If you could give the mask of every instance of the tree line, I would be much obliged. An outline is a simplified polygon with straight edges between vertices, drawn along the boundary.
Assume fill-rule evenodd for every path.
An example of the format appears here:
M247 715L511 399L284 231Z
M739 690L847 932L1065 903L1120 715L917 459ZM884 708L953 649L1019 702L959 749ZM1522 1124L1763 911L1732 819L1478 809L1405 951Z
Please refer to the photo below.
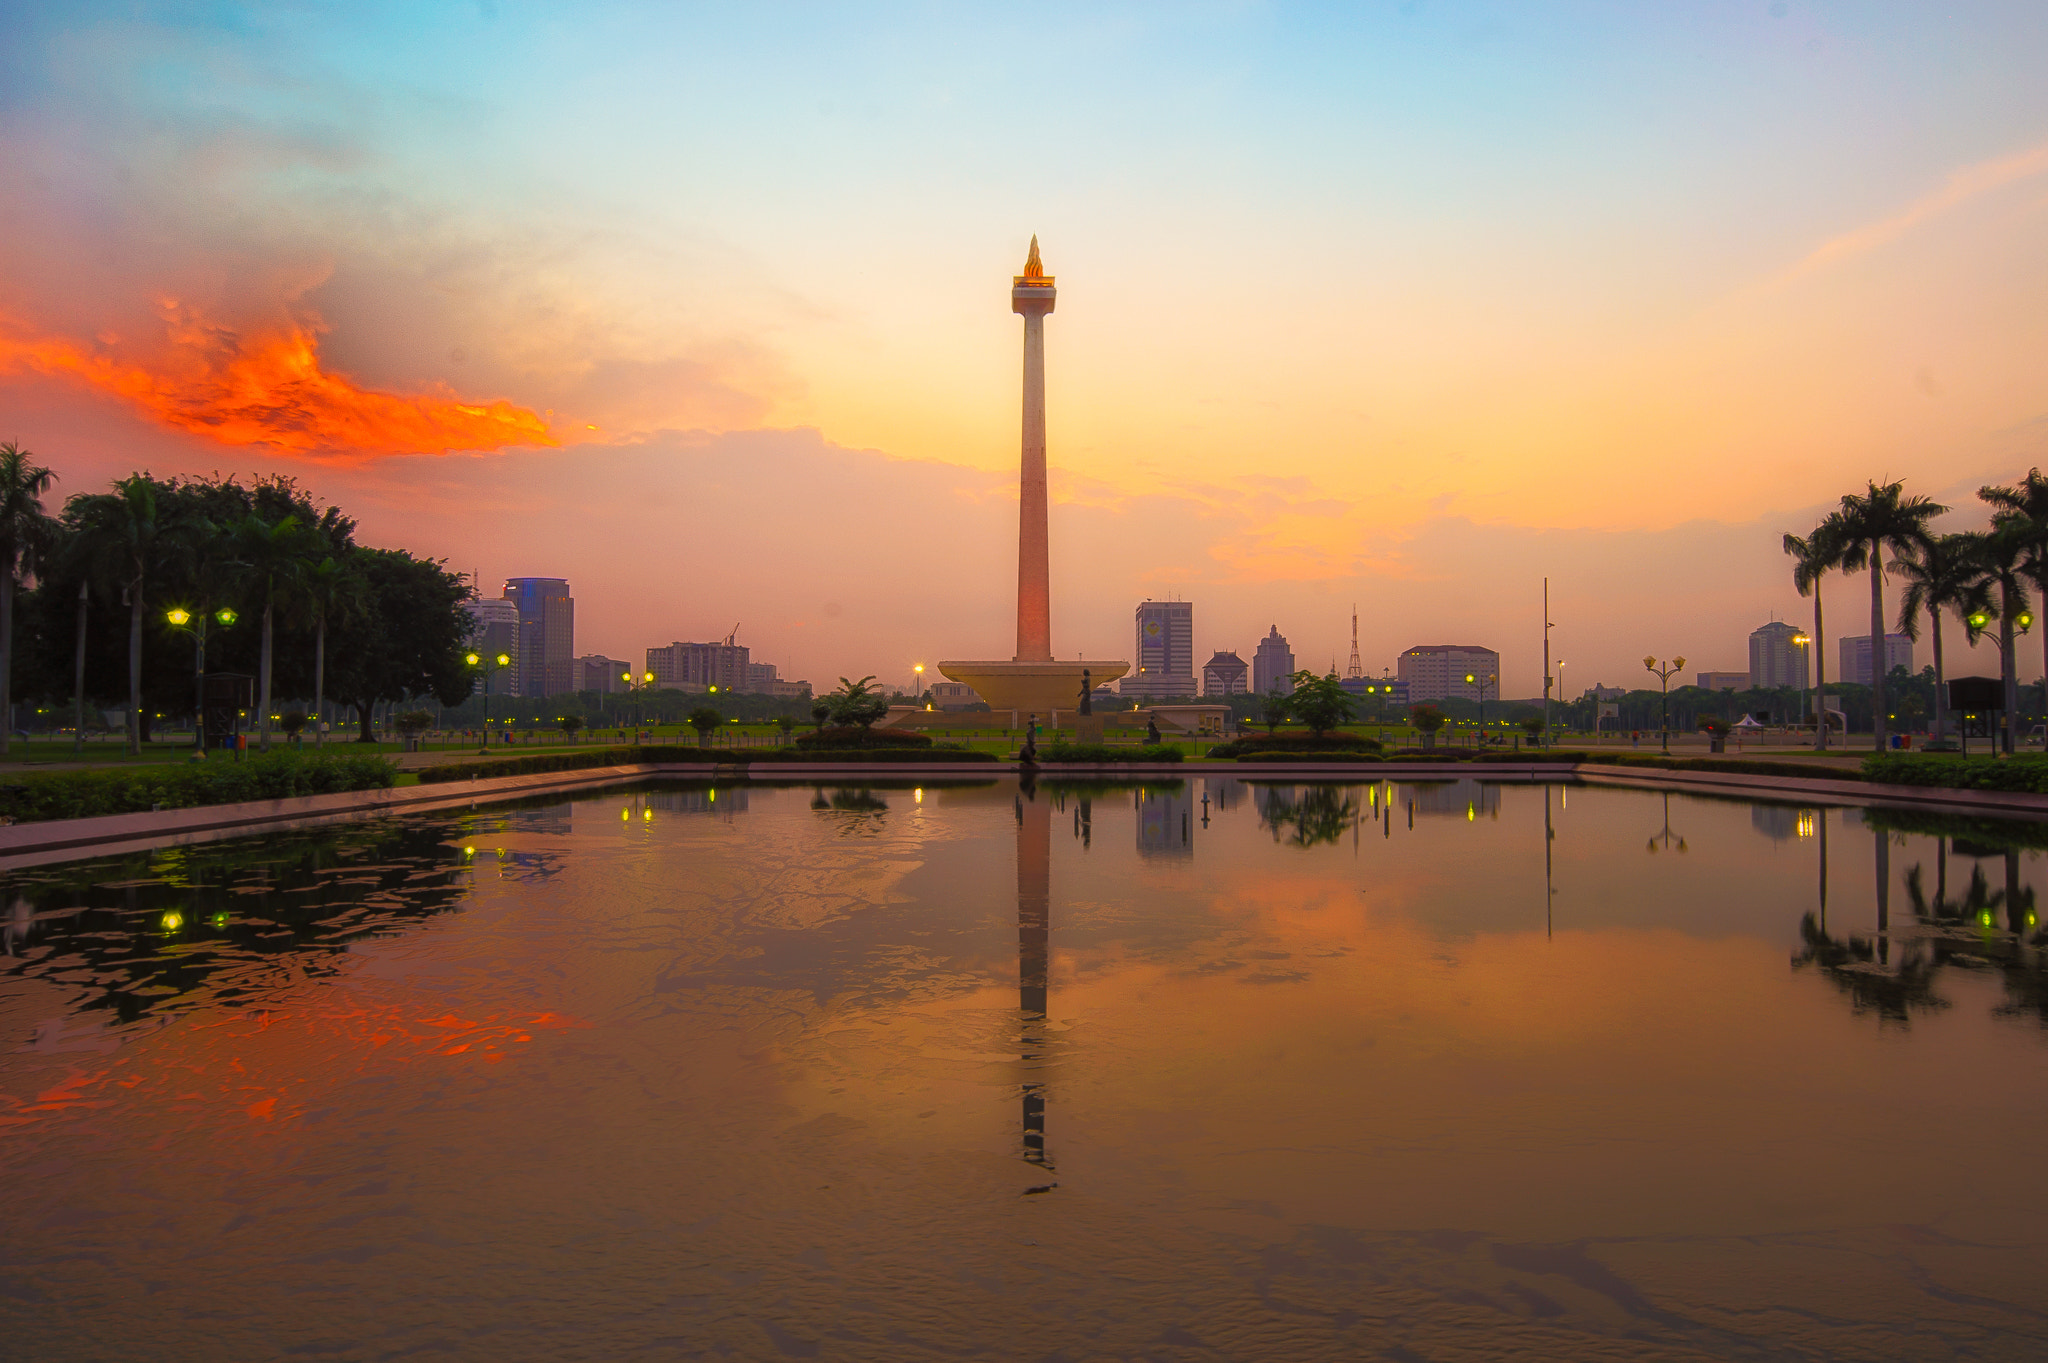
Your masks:
M1828 572L1866 572L1870 591L1870 634L1873 649L1872 718L1877 748L1886 746L1889 716L1882 650L1886 633L1884 588L1889 572L1904 584L1897 606L1897 631L1918 640L1923 619L1932 636L1935 736L1945 738L1947 718L1943 621L1949 615L1962 626L1970 643L1992 636L2000 650L2006 751L2017 747L2019 720L2016 639L2034 623L2030 591L2048 591L2048 481L2036 467L2017 485L1980 487L1978 497L1993 513L1987 530L1935 533L1931 522L1951 509L1923 496L1905 494L1903 482L1869 483L1865 493L1844 495L1838 508L1805 536L1785 534L1783 551L1792 558L1794 587L1814 600L1813 659L1816 692L1826 685L1822 586ZM2048 630L2043 631L2044 672L2048 672ZM1819 744L1826 746L1826 723L1819 725Z
M139 754L156 715L199 718L201 675L225 672L254 676L259 745L269 746L273 705L282 697L351 707L368 742L374 707L426 694L453 705L469 696L474 676L464 661L470 586L438 561L355 543L355 522L335 507L320 507L289 477L158 478L137 472L105 490L72 495L54 516L44 507L57 476L15 443L0 444L0 715L7 716L0 753L12 742L16 701L69 710L82 740L88 707L125 704L128 751Z

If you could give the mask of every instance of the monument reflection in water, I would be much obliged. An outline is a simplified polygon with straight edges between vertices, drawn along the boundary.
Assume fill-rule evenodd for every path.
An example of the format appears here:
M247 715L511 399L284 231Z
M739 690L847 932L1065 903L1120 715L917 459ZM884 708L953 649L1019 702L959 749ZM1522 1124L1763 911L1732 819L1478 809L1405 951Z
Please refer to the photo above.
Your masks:
M2025 1154L2048 1119L2048 1036L2037 830L1546 785L1278 783L1203 776L1135 785L666 786L16 873L0 925L0 1178L9 1191L0 1318L10 1357L819 1357L2016 1358L2048 1354L2048 1170Z

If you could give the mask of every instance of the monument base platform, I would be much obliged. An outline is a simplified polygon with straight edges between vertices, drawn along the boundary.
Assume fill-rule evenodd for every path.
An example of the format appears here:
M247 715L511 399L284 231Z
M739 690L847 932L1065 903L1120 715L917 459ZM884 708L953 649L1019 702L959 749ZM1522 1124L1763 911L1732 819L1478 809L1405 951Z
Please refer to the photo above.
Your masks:
M940 673L949 679L972 687L994 712L1015 712L1021 718L1034 715L1047 722L1055 712L1071 714L1078 709L1084 670L1091 685L1098 687L1123 676L1130 670L1129 662L1109 660L1060 660L1045 662L987 661L941 661L936 665Z

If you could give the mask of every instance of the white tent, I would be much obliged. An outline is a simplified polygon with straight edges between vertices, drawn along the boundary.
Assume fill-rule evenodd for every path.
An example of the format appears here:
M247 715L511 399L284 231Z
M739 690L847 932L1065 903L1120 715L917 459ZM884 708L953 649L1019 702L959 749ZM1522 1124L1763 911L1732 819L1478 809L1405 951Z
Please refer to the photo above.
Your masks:
M1746 714L1732 726L1738 730L1760 730L1764 728L1753 716Z

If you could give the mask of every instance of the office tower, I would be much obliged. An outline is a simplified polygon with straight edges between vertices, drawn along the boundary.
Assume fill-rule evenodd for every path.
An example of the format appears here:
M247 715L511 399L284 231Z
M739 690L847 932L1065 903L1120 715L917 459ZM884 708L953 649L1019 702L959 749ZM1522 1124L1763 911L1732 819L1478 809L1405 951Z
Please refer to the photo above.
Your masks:
M1749 637L1751 685L1758 688L1790 687L1804 690L1809 684L1807 649L1794 640L1805 637L1802 631L1789 623L1773 621L1753 631Z
M1498 701L1499 653L1477 645L1429 645L1413 647L1400 654L1396 669L1399 679L1407 684L1408 698L1415 703L1431 702L1455 697L1475 701Z
M654 673L656 687L675 689L705 691L713 687L722 692L747 690L749 681L750 651L747 646L739 646L729 641L708 643L676 642L661 648L651 648L646 651L646 671Z
M465 609L472 620L466 646L485 661L481 668L474 689L481 693L484 686L484 673L491 673L490 690L495 695L520 695L518 663L520 614L517 604L510 600L484 598L465 603ZM495 669L494 661L500 654L513 660L512 665L500 670Z
M574 606L567 580L526 576L507 580L503 598L516 604L519 614L519 649L514 662L520 695L533 698L574 691L576 679L573 644Z
M1119 694L1144 697L1192 697L1196 691L1193 660L1192 625L1192 603L1184 601L1146 601L1136 607L1136 670L1120 682Z
M1293 655L1287 640L1279 634L1276 625L1270 628L1269 635L1259 643L1252 664L1252 690L1258 695L1267 695L1277 690L1283 694L1292 694L1291 674L1296 670Z
M1871 635L1843 637L1839 640L1840 658L1839 681L1868 686L1873 685ZM1893 669L1903 667L1910 673L1914 664L1913 640L1906 635L1889 633L1884 636L1884 674L1888 677Z
M1203 697L1218 697L1246 693L1248 689L1249 668L1235 652L1218 651L1203 668Z

